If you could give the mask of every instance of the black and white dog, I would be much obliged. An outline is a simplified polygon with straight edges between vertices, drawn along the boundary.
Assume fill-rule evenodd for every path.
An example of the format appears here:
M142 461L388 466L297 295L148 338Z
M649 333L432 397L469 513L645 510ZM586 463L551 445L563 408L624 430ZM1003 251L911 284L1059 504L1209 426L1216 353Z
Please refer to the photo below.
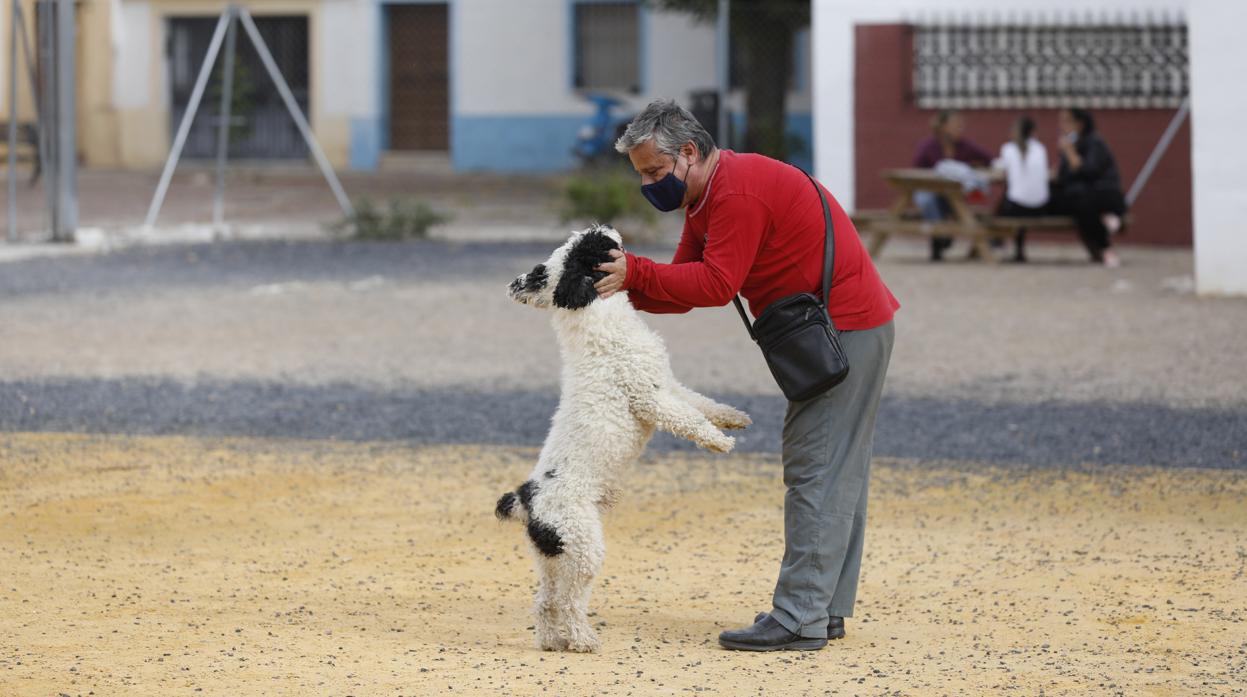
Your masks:
M640 455L656 429L666 430L709 450L722 453L730 451L735 441L718 429L741 429L752 423L747 414L692 391L675 380L662 339L646 326L624 292L600 300L592 285L604 275L595 267L610 260L609 250L622 248L620 235L608 226L596 226L574 234L544 262L511 282L507 295L520 303L551 310L563 364L560 402L537 463L527 481L498 500L495 512L500 519L514 519L525 523L539 578L535 606L537 642L541 649L592 652L600 645L587 617L589 596L604 559L605 550L600 512L616 500L625 471Z

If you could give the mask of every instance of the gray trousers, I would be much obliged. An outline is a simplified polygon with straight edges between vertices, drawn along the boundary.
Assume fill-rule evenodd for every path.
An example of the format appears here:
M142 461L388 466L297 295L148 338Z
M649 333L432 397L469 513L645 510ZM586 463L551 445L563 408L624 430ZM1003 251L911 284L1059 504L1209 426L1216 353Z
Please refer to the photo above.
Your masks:
M865 533L869 477L876 413L894 342L894 327L891 322L870 330L840 332L840 338L851 368L843 383L811 401L789 402L783 430L783 480L787 488L785 500L785 551L773 598L772 616L788 630L806 637L826 637L828 616L850 617L853 613Z

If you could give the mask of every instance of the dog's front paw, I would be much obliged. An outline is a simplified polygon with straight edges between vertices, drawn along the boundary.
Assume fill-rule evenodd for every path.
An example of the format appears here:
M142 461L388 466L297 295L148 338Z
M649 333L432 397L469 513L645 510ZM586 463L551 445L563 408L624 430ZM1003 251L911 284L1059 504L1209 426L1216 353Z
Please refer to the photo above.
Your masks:
M740 430L752 425L752 418L746 413L734 408L725 406L714 414L712 422L716 427L727 430Z
M733 449L735 440L733 437L725 435L721 433L717 433L717 437L712 438L698 444L712 452L720 453L724 454L729 452Z

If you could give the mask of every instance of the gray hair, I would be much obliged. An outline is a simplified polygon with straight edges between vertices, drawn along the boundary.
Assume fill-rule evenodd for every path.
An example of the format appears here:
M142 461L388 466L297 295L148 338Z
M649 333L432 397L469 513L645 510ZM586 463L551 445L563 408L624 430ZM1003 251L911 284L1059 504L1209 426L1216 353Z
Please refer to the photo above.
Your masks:
M632 120L624 133L615 143L615 150L624 155L652 138L658 151L674 158L685 143L692 142L702 158L708 157L715 147L713 138L691 113L670 99L659 99L652 102Z

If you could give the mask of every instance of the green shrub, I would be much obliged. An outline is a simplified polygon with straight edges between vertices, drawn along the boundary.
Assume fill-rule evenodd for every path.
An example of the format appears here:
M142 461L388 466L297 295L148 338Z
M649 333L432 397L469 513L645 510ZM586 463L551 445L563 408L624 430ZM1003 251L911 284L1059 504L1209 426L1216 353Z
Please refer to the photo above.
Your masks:
M619 168L604 171L592 170L576 175L567 182L561 216L564 223L573 220L582 220L614 225L620 220L628 219L647 225L656 221L656 213L639 191L639 181L637 176Z
M349 239L371 241L394 241L426 237L430 227L450 221L450 216L438 212L421 202L390 199L387 208L382 209L369 199L361 199L355 202L353 214L331 225L330 229L335 234Z

